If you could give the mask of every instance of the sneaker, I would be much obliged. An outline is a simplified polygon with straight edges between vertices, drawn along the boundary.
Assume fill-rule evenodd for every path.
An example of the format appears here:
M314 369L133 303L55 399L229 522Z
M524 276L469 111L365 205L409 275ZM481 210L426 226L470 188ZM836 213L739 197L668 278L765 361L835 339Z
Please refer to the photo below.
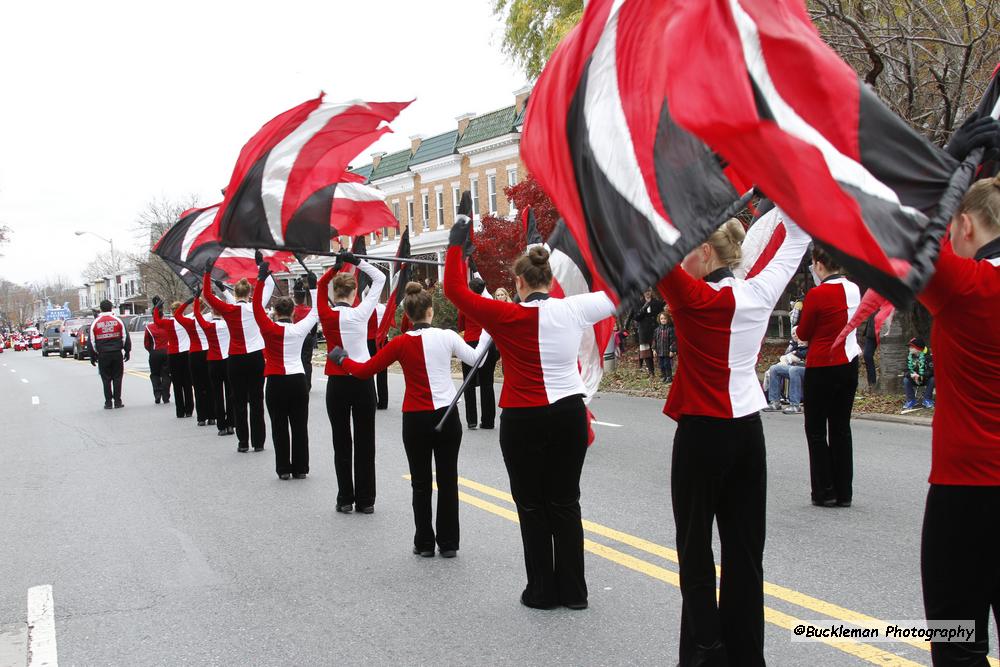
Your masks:
M792 404L782 410L783 414L801 414L803 410L802 409L801 404Z
M935 404L934 405L934 400L925 398L922 402L923 407L929 409L933 409Z
M778 412L782 410L780 401L772 401L762 410L765 412Z
M910 410L916 408L917 404L916 400L907 400L902 407L903 410Z
M336 512L341 513L351 513L353 510L353 504L347 504L343 505L336 505Z

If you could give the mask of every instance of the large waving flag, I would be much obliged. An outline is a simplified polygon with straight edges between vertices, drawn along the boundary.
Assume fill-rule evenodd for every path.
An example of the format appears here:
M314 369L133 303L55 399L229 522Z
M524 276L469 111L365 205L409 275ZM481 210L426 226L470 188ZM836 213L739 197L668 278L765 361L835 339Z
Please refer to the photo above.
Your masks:
M944 223L930 223L958 165L951 156L928 142L882 104L856 73L821 40L801 0L700 0L696 2L673 2L660 30L671 46L660 54L667 72L666 91L676 123L697 135L764 192L808 233L824 244L851 273L896 301L906 302L931 273Z
M723 222L729 207L741 194L711 150L675 122L667 84L666 54L671 50L686 52L683 42L668 41L665 28L676 3L662 0L590 0L580 24L559 45L535 86L528 109L521 149L523 159L561 213L578 246L583 263L591 270L597 289L605 289L613 299L629 298L652 285ZM714 76L715 62L710 58L704 59L705 76ZM698 95L698 86L675 94Z
M284 249L305 252L327 252L331 236L365 234L378 228L398 225L379 190L363 184L361 177L348 171L350 161L390 129L385 125L410 103L373 103L359 101L337 104L324 102L322 93L318 98L310 100L279 115L262 127L242 149L213 227L204 232L209 237L215 235L229 247Z
M386 310L376 334L376 339L380 347L384 345L387 339L389 330L396 325L396 310L402 302L405 295L406 284L410 281L411 273L411 264L406 262L398 262L386 305ZM402 232L395 257L401 259L411 257L411 251L408 227ZM405 312L402 319L406 320Z
M205 232L212 227L218 213L219 204L208 207L192 209L182 213L178 221L168 229L154 246L152 252L163 259L172 270L193 290L200 289L202 281L201 276L207 264L213 263L212 278L232 283L242 278L254 279L258 272L252 249L227 248ZM263 255L274 272L288 272L287 264L295 259L291 252L264 250Z

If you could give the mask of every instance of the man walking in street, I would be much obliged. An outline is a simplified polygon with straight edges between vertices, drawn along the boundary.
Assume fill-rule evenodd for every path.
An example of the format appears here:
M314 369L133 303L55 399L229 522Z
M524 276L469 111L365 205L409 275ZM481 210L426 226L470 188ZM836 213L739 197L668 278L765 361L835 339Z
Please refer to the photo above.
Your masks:
M101 313L92 323L89 340L91 365L98 367L103 386L105 400L104 409L112 409L112 400L114 409L124 407L121 397L121 389L124 370L124 361L130 360L131 340L121 319L112 313L112 303L106 299L100 303Z

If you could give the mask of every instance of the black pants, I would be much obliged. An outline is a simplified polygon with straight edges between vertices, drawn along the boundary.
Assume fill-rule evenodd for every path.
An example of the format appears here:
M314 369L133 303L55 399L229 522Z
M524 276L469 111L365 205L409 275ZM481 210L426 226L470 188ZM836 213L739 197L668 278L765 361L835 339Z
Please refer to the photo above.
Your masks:
M175 411L177 417L183 417L190 416L194 409L193 390L187 351L169 355L169 366L174 395Z
M674 440L671 469L671 493L676 529L682 607L680 637L680 665L724 664L726 654L730 665L764 665L763 650L764 625L762 560L765 538L766 458L764 435L758 414L738 419L722 419L684 415L679 421ZM716 570L712 546L713 522L717 522L721 546L721 592L716 602ZM708 656L723 662L710 662Z
M266 403L271 423L272 440L274 447L277 474L304 474L309 472L308 417L309 391L304 374L268 376L266 386Z
M525 601L538 606L585 604L588 595L584 570L583 533L580 504L580 477L587 450L588 428L585 405L578 395L565 398L550 405L536 408L507 408L502 413L500 421L500 444L519 518L526 566L527 584L524 594Z
M404 412L402 422L402 438L408 461L411 478L412 500L415 527L414 546L420 551L433 551L435 542L441 550L457 550L459 546L459 510L457 460L462 437L462 427L457 413L452 411L441 432L435 432L435 427L444 415L446 408L433 411ZM434 480L431 465L433 455L438 491L436 533L432 525L432 488Z
M233 425L232 414L232 397L231 386L228 379L228 359L214 360L208 362L213 408L213 412L215 416L217 429L221 432Z
M171 379L168 355L164 350L154 350L149 353L150 379L155 400L169 401L170 397L170 383Z
M495 424L496 408L494 382L495 368L499 357L495 345L491 347L483 366L477 372L476 377L463 392L464 397L467 423L473 426L478 424L485 428L493 428ZM477 417L476 390L478 384L482 413L482 420ZM467 377L472 367L462 362L463 378ZM478 341L471 341L467 344L474 348L478 345Z
M377 409L383 410L388 408L388 391L387 370L381 370L375 377ZM367 341L368 350L370 355L374 356L377 351L376 341L372 339Z
M374 506L376 493L375 456L375 416L376 404L374 384L371 379L363 380L349 376L328 376L326 395L327 412L331 423L336 472L338 483L337 506L355 503L360 508ZM353 421L353 438L351 429Z
M193 389L196 417L198 421L204 421L215 418L214 409L212 401L211 383L207 358L207 351L189 352L189 362Z
M851 415L858 382L858 358L849 363L836 366L806 368L803 387L804 423L809 453L812 501L819 502L832 499L842 502L852 501L853 458L852 451Z
M865 338L864 343L863 354L866 371L867 387L874 388L877 383L877 371L874 360L874 356L877 346L876 338Z
M263 448L266 437L266 428L264 416L264 358L262 351L229 356L229 380L232 396L231 414L239 444L244 445L250 442L255 449Z
M976 624L976 641L965 643L931 643L932 662L935 666L986 667L989 647L989 615L991 607L1000 634L1000 533L996 528L1000 513L1000 486L984 487L931 485L927 497L921 542L921 569L925 615L928 620L974 620Z
M116 404L121 402L121 390L124 370L123 355L121 351L99 353L97 363L99 374L102 382L105 402L110 404L113 400Z
M304 339L301 354L301 360L303 365L307 387L311 391L312 381L312 369L313 371L312 361L313 353L316 346L316 338L314 334L310 334Z

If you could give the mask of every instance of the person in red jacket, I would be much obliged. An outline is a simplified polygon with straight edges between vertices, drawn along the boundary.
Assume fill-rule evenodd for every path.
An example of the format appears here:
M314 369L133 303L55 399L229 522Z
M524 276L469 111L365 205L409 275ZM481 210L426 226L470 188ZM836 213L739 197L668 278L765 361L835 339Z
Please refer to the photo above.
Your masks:
M168 360L174 397L176 418L184 418L191 417L194 409L193 390L190 374L190 368L187 357L190 344L190 340L186 331L173 317L163 317L163 303L153 308L153 315L154 323L164 331L167 342ZM174 302L171 313L181 306L181 302Z
M357 378L370 378L396 361L401 365L406 383L403 405L402 438L410 469L415 529L413 553L425 557L433 557L436 543L442 557L453 558L459 548L459 513L457 460L462 437L462 427L456 411L452 411L440 432L434 429L442 419L456 392L451 375L451 358L457 357L467 363L474 363L480 351L490 344L489 336L484 334L478 350L471 349L454 331L431 327L434 314L431 294L414 281L406 284L403 308L413 325L409 331L394 338L367 362L359 363L349 358L343 348L335 347L330 354L331 359ZM432 487L435 480L430 470L433 455L438 491L436 534L432 522Z
M229 331L226 322L213 310L207 315L201 311L200 299L196 299L194 309L195 317L205 334L208 345L207 363L209 368L210 388L218 436L226 436L235 434L232 413L232 394L228 376ZM226 296L225 288L220 288Z
M170 402L170 381L168 350L168 337L164 328L151 321L145 328L144 337L144 347L147 351L149 360L150 376L155 404L166 404ZM154 297L153 302L154 309L160 306L159 297Z
M974 619L977 628L974 643L931 643L934 665L986 665L989 648L989 610L991 606L1000 632L1000 432L1000 327L996 326L1000 305L1000 177L977 181L967 193L951 222L949 238L942 246L935 273L919 298L933 316L931 339L935 354L936 402L932 430L932 457L921 544L921 571L925 612L928 620Z
M310 293L303 283L301 278L294 283L293 293L294 307L292 318L293 323L297 323L309 315L315 308L315 301L310 302L314 305L307 305L307 299ZM315 323L303 343L301 355L307 386L311 391L312 381L312 359L316 346L317 325Z
M98 367L102 383L105 400L104 409L112 409L112 400L114 408L124 408L121 393L124 363L130 359L131 340L121 319L112 313L112 303L104 299L100 304L101 312L91 325L88 340L91 364Z
M494 385L495 368L499 357L495 348L491 348L478 371L463 393L468 429L473 430L478 428L493 429L495 424L496 407ZM476 348L484 331L472 318L468 318L460 311L458 317L458 328L467 345ZM483 294L486 286L482 278L474 277L469 283L470 289L477 294ZM473 365L462 362L463 379L472 371ZM481 403L481 421L477 412L476 387L479 386L479 399Z
M309 391L302 359L302 345L318 321L316 306L298 322L291 322L295 304L289 297L279 297L274 304L275 319L271 321L263 305L264 284L270 273L265 263L260 269L252 300L254 316L265 342L266 403L271 422L272 440L274 444L276 471L279 479L286 480L293 476L297 479L304 479L309 471L308 424ZM316 276L308 272L307 277L313 303L316 303Z
M189 367L193 390L196 419L198 426L214 425L216 421L211 396L211 384L207 359L208 351L208 344L206 334L196 320L184 315L188 305L194 304L195 310L201 306L197 299L193 302L188 301L174 312L174 320L184 328L190 341L188 356Z
M364 380L348 375L346 371L329 359L324 370L327 376L326 405L331 424L338 488L336 512L347 513L354 509L365 514L373 514L376 491L375 462L375 421L376 401L374 384L371 379ZM367 344L369 320L374 312L385 281L385 275L379 269L347 252L341 252L337 261L319 280L317 305L321 324L329 349L339 346L347 350L352 359L363 363L370 358ZM357 279L349 273L337 273L343 262L354 264L373 280L369 291L356 308L353 304L357 295ZM333 292L334 306L329 301L331 284Z
M836 344L836 339L855 313L861 300L859 287L843 275L840 266L822 248L813 248L813 270L821 283L806 294L798 324L794 330L795 337L809 345L803 387L804 425L808 445L812 504L823 507L850 507L852 502L853 459L852 448L851 415L858 383L859 357L861 350L853 330L841 344Z
M219 313L227 324L229 336L228 378L233 398L231 411L237 437L237 452L246 453L252 443L254 452L263 452L266 438L266 427L264 415L264 341L254 316L250 299L252 290L249 281L242 279L233 286L236 303L227 303L213 294L210 266L203 277L203 296L214 311ZM269 276L263 289L262 300L265 305L271 298L275 285L273 278ZM256 258L258 267L265 263L263 257L258 250Z
M750 280L737 279L731 270L741 263L744 227L732 218L694 249L657 285L674 318L679 364L663 412L677 422L671 461L671 491L683 605L681 615L679 651L681 665L725 665L728 657L734 664L763 666L764 617L762 561L765 537L766 462L765 439L759 412L767 405L754 370L772 311L801 262L811 239L795 224L785 218L786 235L768 265ZM716 570L712 545L713 523L718 523L721 556L720 598L716 597Z
M584 571L583 540L579 482L587 450L588 420L583 398L586 392L579 370L577 357L584 330L614 313L615 305L603 292L551 299L552 272L545 247L534 246L513 265L520 303L503 303L476 294L468 288L463 250L471 225L467 216L460 216L450 231L444 278L444 293L461 312L490 332L504 360L504 380L501 395L500 443L519 517L528 583L521 596L522 605L546 610L562 605L572 609L585 609L589 601Z

